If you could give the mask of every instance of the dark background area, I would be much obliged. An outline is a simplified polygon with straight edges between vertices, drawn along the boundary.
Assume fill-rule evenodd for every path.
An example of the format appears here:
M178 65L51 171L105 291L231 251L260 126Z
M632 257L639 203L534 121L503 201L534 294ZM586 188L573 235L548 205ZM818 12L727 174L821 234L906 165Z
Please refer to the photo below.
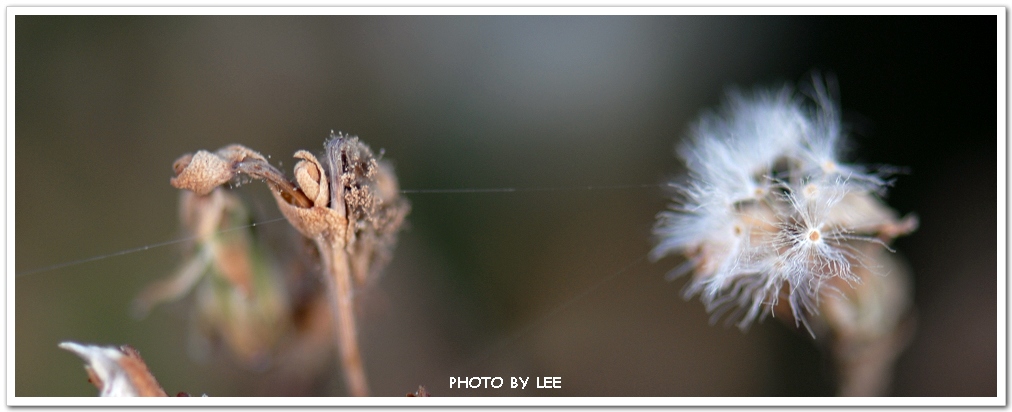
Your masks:
M893 245L912 267L919 322L916 338L897 364L894 396L997 396L997 372L997 291L996 176L997 100L997 19L1005 16L637 16L453 17L293 16L189 17L19 16L15 18L15 273L178 238L177 191L168 185L173 160L183 154L239 142L268 155L290 175L296 149L319 151L331 128L357 135L394 162L403 189L516 188L657 184L684 171L672 149L699 112L718 105L727 87L774 87L806 81L813 70L838 77L844 118L855 128L853 161L908 167L886 199L899 213L917 212L921 229ZM830 368L809 338L770 318L747 332L710 324L701 303L681 299L683 280L667 283L663 275L680 260L640 261L650 248L653 218L667 203L659 188L407 195L414 207L391 266L364 296L361 336L366 366L375 395L400 396L423 384L436 396L826 396L834 394ZM15 396L93 396L78 358L55 347L62 340L136 346L167 391L227 396L283 394L271 375L243 370L225 354L201 361L187 356L188 308L186 301L162 307L141 322L128 316L129 302L146 284L169 275L179 262L180 248L168 246L15 277ZM564 389L555 391L447 390L449 376L562 376ZM279 216L261 183L239 189L264 201L265 219ZM315 394L343 395L342 383L336 374L312 389Z

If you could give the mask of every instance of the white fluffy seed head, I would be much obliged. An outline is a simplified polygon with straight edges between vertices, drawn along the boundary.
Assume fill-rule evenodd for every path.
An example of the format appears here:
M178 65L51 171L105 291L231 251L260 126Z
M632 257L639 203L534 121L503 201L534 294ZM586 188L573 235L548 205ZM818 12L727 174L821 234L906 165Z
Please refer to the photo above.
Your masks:
M738 201L758 198L766 192L769 186L769 178L778 160L786 153L794 152L806 134L810 126L803 113L800 103L791 93L789 89L785 88L776 92L757 92L750 97L734 91L729 95L727 105L718 113L706 114L693 126L688 141L677 150L685 161L692 178L710 185L732 201Z
M743 330L779 305L787 305L796 322L808 327L808 319L818 313L819 297L860 281L852 269L866 264L854 242L885 243L877 237L884 226L897 224L896 215L875 196L884 193L888 184L883 173L871 172L863 166L844 163L840 157L846 138L838 109L824 86L816 78L815 91L806 99L786 87L771 92L758 90L750 95L732 92L719 112L704 115L691 129L687 141L677 150L687 163L688 182L673 185L678 191L676 203L667 211L660 213L654 231L658 243L650 255L655 260L669 254L683 254L690 260L675 275L692 270L694 275L686 287L687 296L698 296L716 318L731 310L731 316Z

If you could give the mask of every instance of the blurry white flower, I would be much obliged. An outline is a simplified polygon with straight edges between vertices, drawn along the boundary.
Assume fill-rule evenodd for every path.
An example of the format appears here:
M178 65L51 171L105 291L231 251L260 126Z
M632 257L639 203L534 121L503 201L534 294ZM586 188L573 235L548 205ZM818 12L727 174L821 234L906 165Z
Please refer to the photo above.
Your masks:
M844 163L841 158L846 138L838 109L818 76L808 97L786 87L771 92L759 90L750 95L732 93L719 113L703 115L678 151L688 168L687 182L673 183L677 196L670 209L659 214L654 231L658 241L650 256L655 260L672 253L684 254L689 260L670 274L670 278L692 271L694 275L686 288L686 298L698 295L716 320L729 310L735 311L728 320L736 320L742 329L768 314L787 315L814 335L809 320L818 313L823 296L863 282L854 270L882 275L876 271L877 263L864 257L868 244L888 249L886 242L915 228L913 217L902 222L877 196L886 194L888 171Z

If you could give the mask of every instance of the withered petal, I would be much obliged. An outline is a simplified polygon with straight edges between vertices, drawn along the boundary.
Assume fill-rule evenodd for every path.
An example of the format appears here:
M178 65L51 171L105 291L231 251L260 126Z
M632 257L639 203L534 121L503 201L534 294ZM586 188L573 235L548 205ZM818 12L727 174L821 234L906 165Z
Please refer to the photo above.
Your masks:
M118 347L104 347L93 345L86 345L68 341L58 344L60 348L73 352L87 362L87 369L89 377L100 391L100 396L107 397L151 397L156 396L163 397L167 395L152 375L137 351L128 345Z
M215 188L231 180L236 175L231 163L219 156L206 151L201 150L192 155L185 155L176 160L174 167L178 173L176 177L170 179L171 185L176 188L190 190L201 195L205 195L209 193Z

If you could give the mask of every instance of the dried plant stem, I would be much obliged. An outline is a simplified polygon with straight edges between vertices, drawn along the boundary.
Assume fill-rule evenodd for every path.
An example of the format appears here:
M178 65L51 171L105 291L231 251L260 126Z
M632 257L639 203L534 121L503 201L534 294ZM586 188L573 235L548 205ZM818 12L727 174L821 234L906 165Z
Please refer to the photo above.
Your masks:
M887 396L890 390L895 362L910 343L916 328L916 313L913 308L909 268L893 255L868 244L862 252L875 267L875 271L867 268L858 268L855 272L862 281L850 290L844 289L845 295L828 296L823 303L822 319L830 331L824 340L835 361L839 396ZM916 222L906 221L906 228L916 228Z
M316 244L321 253L324 266L323 279L329 291L328 295L334 315L336 340L338 344L339 358L339 367L343 370L349 393L353 396L369 396L369 390L357 336L357 328L352 297L352 285L350 268L346 252L337 247L335 242L328 242L321 237L317 239Z
M295 183L288 180L259 153L240 145L229 145L213 153L201 151L181 157L172 165L177 175L169 181L173 186L204 195L241 174L265 181L270 188L280 210L292 226L304 236L314 240L324 267L322 274L333 313L334 329L341 368L350 394L354 396L368 396L369 390L357 338L357 329L352 298L355 282L364 283L388 262L396 239L396 234L410 208L406 200L399 197L398 185L391 166L377 161L369 147L353 136L334 134L325 143L324 165L310 152L300 150L293 155L299 160L295 167Z
M833 344L833 353L836 359L838 371L838 396L858 397L887 396L891 387L895 362L901 353L909 344L915 329L915 320L913 316L909 316L890 334L870 342L858 341L854 339L848 340L841 338Z

